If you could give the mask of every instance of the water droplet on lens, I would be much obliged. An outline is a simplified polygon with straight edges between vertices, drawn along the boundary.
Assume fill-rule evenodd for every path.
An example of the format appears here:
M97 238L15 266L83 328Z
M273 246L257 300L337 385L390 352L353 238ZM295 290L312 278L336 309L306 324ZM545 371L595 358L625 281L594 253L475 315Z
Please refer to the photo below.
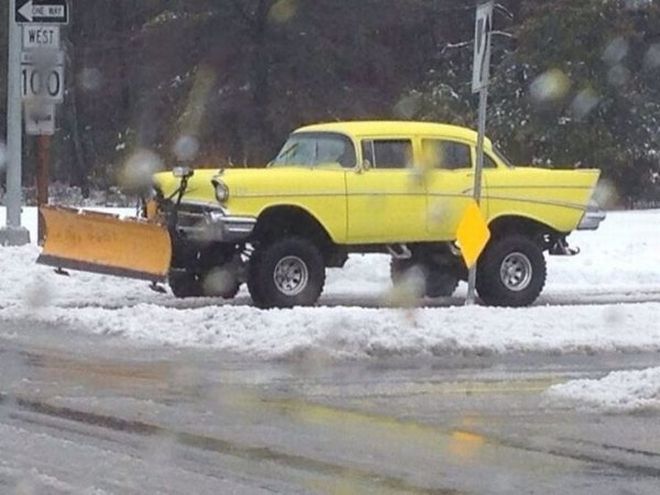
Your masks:
M571 105L571 112L577 120L582 120L588 116L588 114L598 106L600 99L592 89L584 89L577 94Z
M98 90L101 87L103 78L100 70L96 68L85 68L80 71L78 77L78 81L81 87L86 91L90 92Z
M199 141L195 136L189 135L182 135L177 140L173 147L173 151L179 161L185 162L192 161L196 157L200 147Z
M629 43L622 37L618 37L611 41L605 49L602 56L602 60L607 64L611 66L618 64L623 60L627 54L629 49Z
M123 167L120 174L120 183L123 188L129 191L135 191L151 187L153 174L163 170L163 164L159 156L150 150L140 149L128 158Z
M652 70L660 67L660 42L655 44L651 45L647 51L644 58L644 68L647 70Z
M612 67L608 72L608 82L615 86L621 86L627 83L630 78L630 71L624 66L619 64Z
M560 69L552 69L542 74L535 79L530 86L530 94L533 100L540 104L559 100L567 94L571 84L569 79Z

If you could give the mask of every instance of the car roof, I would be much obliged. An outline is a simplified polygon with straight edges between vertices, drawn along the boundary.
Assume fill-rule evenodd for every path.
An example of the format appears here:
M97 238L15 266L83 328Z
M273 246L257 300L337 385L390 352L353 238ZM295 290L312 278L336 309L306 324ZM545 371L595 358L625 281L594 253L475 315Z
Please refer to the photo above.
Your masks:
M342 122L322 123L299 128L294 132L335 132L353 136L365 137L370 136L401 135L436 135L476 142L477 134L474 130L461 126L429 122L409 121L346 121ZM490 140L486 139L487 145L490 148Z

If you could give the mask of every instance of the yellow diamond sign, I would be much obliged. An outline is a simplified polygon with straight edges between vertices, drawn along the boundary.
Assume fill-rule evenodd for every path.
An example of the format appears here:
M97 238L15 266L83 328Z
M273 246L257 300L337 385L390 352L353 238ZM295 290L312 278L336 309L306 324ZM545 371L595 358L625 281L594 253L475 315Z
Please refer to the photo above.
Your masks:
M466 209L457 229L456 237L463 257L467 267L470 268L476 263L480 255L490 238L490 231L478 205L473 199Z

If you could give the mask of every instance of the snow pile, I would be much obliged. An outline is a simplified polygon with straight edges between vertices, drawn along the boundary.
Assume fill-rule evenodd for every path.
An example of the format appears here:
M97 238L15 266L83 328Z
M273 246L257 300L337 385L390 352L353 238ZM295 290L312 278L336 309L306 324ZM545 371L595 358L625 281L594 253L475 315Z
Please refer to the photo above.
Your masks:
M466 284L462 284L452 301L425 301L427 307L412 309L387 308L390 284L388 255L352 255L344 269L329 269L326 290L317 307L263 311L252 307L245 287L233 302L203 298L183 300L150 291L146 282L72 271L70 278L56 275L51 268L35 264L40 248L29 246L0 248L0 331L12 331L11 320L24 319L64 325L92 333L115 335L149 344L208 347L272 358L318 357L349 358L401 355L443 355L449 353L557 352L660 351L660 328L656 323L660 308L660 239L655 231L660 223L660 211L612 213L599 231L573 234L573 242L584 249L577 257L548 257L549 272L547 286L536 307L512 309L461 306ZM36 211L26 207L25 223L32 232L36 226ZM616 304L622 301L638 304Z
M660 409L660 367L641 370L612 372L603 378L595 380L584 379L571 381L550 387L546 393L551 399L561 402L582 404L588 408L608 412L628 412L652 409Z
M247 305L206 306L188 309L183 309L154 304L143 304L115 309L96 307L70 308L17 306L0 310L0 319L25 318L80 328L88 332L125 337L150 344L159 343L180 346L199 346L255 355L268 358L290 358L322 355L337 359L398 356L435 356L456 353L483 354L532 351L557 353L654 350L660 352L660 328L654 324L660 311L660 303L617 306L618 317L612 320L613 306L538 307L519 309L476 307L426 308L411 310L385 308L335 307L300 308L262 311ZM566 311L570 311L570 322L566 320Z
M660 213L657 209L644 211L610 212L597 231L576 231L568 237L569 243L580 248L580 254L574 257L548 257L548 287L555 291L561 290L567 292L582 291L589 288L599 292L610 288L640 290L641 286L660 285Z

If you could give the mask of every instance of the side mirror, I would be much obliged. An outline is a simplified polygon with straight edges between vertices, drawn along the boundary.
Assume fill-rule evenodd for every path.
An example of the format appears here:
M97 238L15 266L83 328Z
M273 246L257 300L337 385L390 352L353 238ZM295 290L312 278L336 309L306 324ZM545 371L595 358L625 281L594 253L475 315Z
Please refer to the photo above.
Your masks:
M172 169L172 174L173 172L174 177L181 179L187 179L193 176L194 174L194 169L191 168L186 166L177 166Z

